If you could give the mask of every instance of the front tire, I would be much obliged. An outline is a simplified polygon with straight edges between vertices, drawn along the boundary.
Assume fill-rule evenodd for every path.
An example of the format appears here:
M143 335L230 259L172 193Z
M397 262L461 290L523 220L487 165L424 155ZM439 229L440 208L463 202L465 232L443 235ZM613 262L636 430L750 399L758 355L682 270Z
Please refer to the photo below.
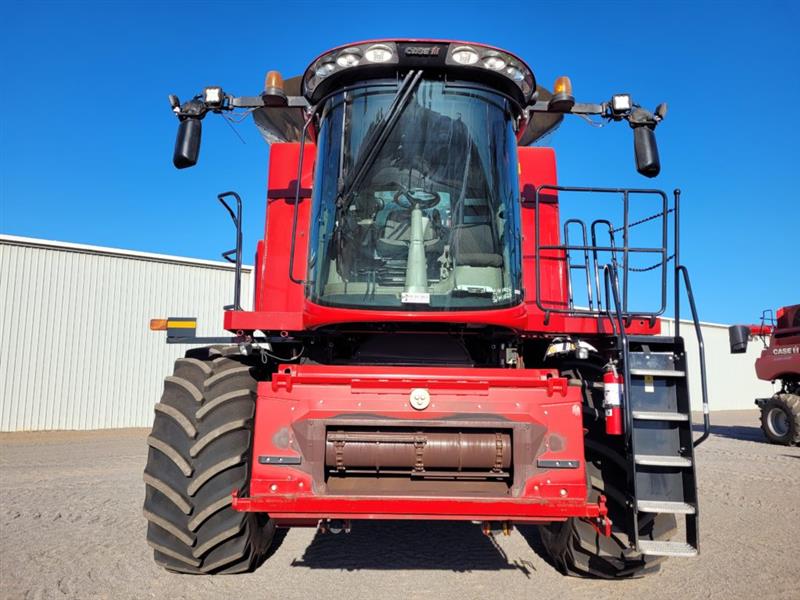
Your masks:
M800 444L800 396L788 393L778 393L761 405L761 427L766 438L773 444L788 445Z
M147 542L154 549L155 562L172 571L196 574L247 572L256 568L269 547L275 531L273 522L259 514L234 511L231 506L231 490L246 490L249 480L258 365L238 352L237 347L213 347L191 350L175 363L173 375L166 378L161 400L155 407L155 418L151 434L148 438L149 452L144 474L146 488L144 515L148 522Z
M592 525L578 518L571 518L564 522L555 522L539 527L541 540L553 563L562 573L573 576L609 579L636 577L657 572L664 557L645 556L631 548L632 537L627 529L632 521L632 511L627 505L624 471L612 461L597 457L586 460L590 488L589 501L596 502L601 494L605 495L612 525L612 534L609 538L599 534ZM667 540L676 530L675 516L668 514L641 514L639 538L651 540Z

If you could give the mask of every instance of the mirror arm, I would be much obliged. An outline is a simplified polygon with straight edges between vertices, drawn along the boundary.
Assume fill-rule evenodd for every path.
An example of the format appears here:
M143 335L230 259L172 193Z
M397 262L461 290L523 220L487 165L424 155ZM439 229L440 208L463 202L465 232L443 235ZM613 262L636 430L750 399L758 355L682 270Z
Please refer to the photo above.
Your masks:
M590 115L606 115L608 111L607 104L581 103L574 104L571 109L564 111L551 110L548 102L539 100L529 107L530 112L548 113Z
M259 108L268 106L265 102L263 96L244 96L242 97L229 97L228 106L230 109L237 108ZM303 96L286 96L287 104L283 107L298 108L306 108L310 106L308 102Z
M528 113L576 114L588 119L587 115L597 115L608 121L627 121L634 133L634 153L637 171L647 177L656 177L660 172L660 162L654 131L666 115L667 107L662 102L653 113L634 103L629 94L618 94L613 96L610 101L601 104L583 103L575 103L570 91L567 101L554 97L547 101L539 100L527 106Z
M271 106L263 96L244 96L240 97L226 96L223 103L217 106L208 106L202 97L198 96L179 106L173 105L173 111L179 119L192 118L203 119L208 111L214 112L229 111L238 108L259 108ZM277 107L300 108L306 108L310 106L307 100L302 96L288 96L285 103ZM172 96L169 101L173 102ZM174 97L176 102L178 97Z

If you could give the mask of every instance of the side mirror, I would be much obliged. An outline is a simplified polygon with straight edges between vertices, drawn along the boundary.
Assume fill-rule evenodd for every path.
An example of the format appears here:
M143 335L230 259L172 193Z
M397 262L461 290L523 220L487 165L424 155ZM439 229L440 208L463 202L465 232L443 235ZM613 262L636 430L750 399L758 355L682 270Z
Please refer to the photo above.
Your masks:
M202 121L198 118L189 117L180 121L177 133L173 157L173 163L176 168L181 169L194 166L198 162L201 141L202 127Z
M741 354L746 352L750 333L750 328L745 325L734 325L729 327L729 334L730 352L733 354Z
M645 176L651 178L657 176L660 172L660 162L654 130L650 127L646 125L634 126L634 148L637 172Z

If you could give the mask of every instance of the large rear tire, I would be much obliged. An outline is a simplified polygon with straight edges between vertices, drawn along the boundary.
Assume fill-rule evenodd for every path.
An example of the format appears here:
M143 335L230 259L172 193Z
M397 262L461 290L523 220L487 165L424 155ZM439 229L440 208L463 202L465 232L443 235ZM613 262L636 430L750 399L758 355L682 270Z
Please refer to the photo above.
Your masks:
M778 393L761 405L761 426L766 438L773 444L788 445L800 444L800 396L790 393Z
M247 572L255 569L268 549L274 534L274 523L258 514L233 511L231 504L231 490L247 490L249 479L258 364L238 352L237 347L212 347L192 350L176 361L173 375L166 378L161 400L155 407L155 418L151 434L148 438L149 452L144 474L146 488L144 515L148 522L147 541L153 547L155 562L172 571L195 574Z
M606 496L609 516L613 524L611 537L600 535L590 523L577 518L571 518L564 522L555 522L539 527L541 540L553 563L563 574L574 576L610 579L636 577L658 572L663 557L645 556L631 548L631 532L627 530L632 522L632 510L627 505L624 472L613 460L593 458L586 461L590 488L589 500L596 503L601 493ZM641 524L639 535L641 539L656 540L667 540L676 530L676 521L674 515L664 514L639 515Z

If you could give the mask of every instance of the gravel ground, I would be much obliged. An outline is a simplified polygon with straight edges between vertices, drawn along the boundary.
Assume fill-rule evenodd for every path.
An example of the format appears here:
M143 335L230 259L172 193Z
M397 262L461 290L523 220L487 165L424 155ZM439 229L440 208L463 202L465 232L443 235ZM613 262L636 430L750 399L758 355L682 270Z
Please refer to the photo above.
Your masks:
M715 414L713 436L698 450L701 520L701 555L695 559L670 559L659 574L649 578L618 582L590 581L563 577L546 562L535 530L526 528L493 540L482 535L476 525L456 523L356 523L350 535L317 535L313 529L290 529L269 561L253 574L215 577L174 575L157 568L145 540L145 522L141 514L144 488L141 478L146 456L145 430L0 434L0 595L4 598L219 598L223 596L273 598L453 598L466 599L559 597L592 599L628 597L667 598L800 598L797 566L800 553L800 449L768 445L763 441L754 410Z

